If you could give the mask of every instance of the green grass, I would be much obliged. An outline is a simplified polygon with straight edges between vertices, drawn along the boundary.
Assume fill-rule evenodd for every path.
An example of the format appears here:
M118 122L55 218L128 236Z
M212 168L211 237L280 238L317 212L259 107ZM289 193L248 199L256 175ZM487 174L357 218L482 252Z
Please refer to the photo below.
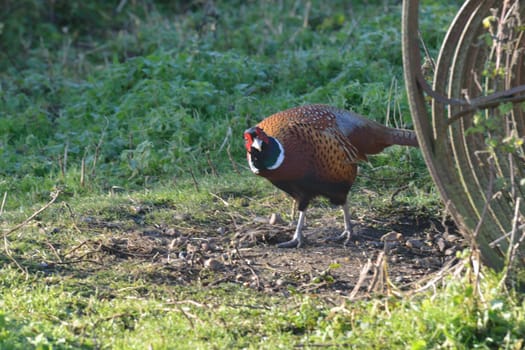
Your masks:
M61 189L57 202L7 237L0 255L0 349L102 349L239 348L257 349L338 347L419 349L432 348L522 348L525 329L523 297L499 285L502 277L484 269L478 286L469 267L439 283L437 289L402 297L382 296L334 305L326 296L289 290L284 295L263 293L240 283L217 283L224 275L203 270L181 281L171 265L154 259L155 237L136 233L169 227L191 236L192 231L215 238L224 227L227 238L233 234L231 227L276 212L287 215L291 202L279 191L246 170L242 131L273 112L303 103L327 103L347 108L393 126L411 127L402 74L399 3L379 1L244 2L215 1L210 9L197 2L128 2L122 12L103 1L42 4L34 0L6 1L6 15L0 18L0 198L7 197L0 216L0 228L6 233L45 204L53 190ZM443 209L418 150L395 147L363 164L350 198L354 215L376 217L407 211L440 220ZM431 53L435 58L446 29L461 3L423 2L420 30ZM331 205L322 199L312 205L311 217L321 216ZM122 247L127 241L128 256L106 248Z
M264 349L302 347L408 348L520 348L525 334L525 304L520 296L500 285L501 276L483 268L479 284L475 283L475 274L467 263L457 277L447 277L425 292L401 297L377 295L371 299L332 302L330 298L312 293L299 293L290 288L286 294L270 294L247 287L240 283L209 283L222 278L217 273L201 270L190 284L180 281L170 266L149 257L132 256L122 257L95 249L98 243L107 244L113 240L133 239L133 232L155 225L164 225L182 230L209 232L222 225L229 225L229 214L247 218L289 209L289 201L278 201L280 194L264 181L241 180L232 186L234 176L199 182L200 191L196 191L190 181L174 190L162 187L149 191L63 198L40 215L37 220L9 237L9 247L13 257L27 272L20 271L4 254L0 278L2 297L0 304L0 346L4 348L77 349L108 348L139 349L150 346L155 349L182 348L234 348ZM381 195L370 198L364 188L357 187L352 196L358 215L396 211ZM396 206L407 206L413 210L440 210L437 197L420 193L396 199ZM10 212L7 221L11 223L20 222L28 214ZM226 206L209 193L214 193L228 202ZM314 205L313 213L322 208L324 200ZM390 198L394 188L382 193ZM184 219L186 227L178 216L191 215Z
M287 348L301 344L308 348L320 344L331 347L350 345L357 348L403 348L422 349L442 346L446 348L518 348L523 345L525 326L523 319L524 307L508 300L490 296L485 305L476 305L481 302L472 298L472 291L455 281L449 281L448 293L438 297L423 295L411 302L392 300L347 304L333 309L314 297L295 296L286 301L281 298L271 298L233 286L225 285L205 292L178 288L152 293L149 286L135 282L128 287L124 286L108 295L101 291L87 291L81 295L78 284L58 286L51 278L46 278L46 288L35 287L36 281L21 284L5 297L4 306L16 311L17 317L3 315L1 324L3 329L0 343L3 347L26 348L32 345L38 348L121 348L138 349L150 346L154 348L211 348L243 348L258 349ZM31 315L32 321L22 319Z
M17 343L18 348L25 348L31 344L41 348L81 348L103 347L138 349L148 346L155 348L211 348L237 348L264 349L285 348L301 345L314 348L316 344L330 347L351 346L358 348L403 348L422 349L442 346L446 348L520 348L523 344L524 323L523 319L524 305L514 305L511 301L491 297L486 307L472 306L462 301L471 299L471 294L456 282L450 282L452 291L448 292L445 298L436 299L430 296L422 296L416 301L407 302L388 301L347 304L335 311L321 301L307 297L294 296L285 305L282 298L270 298L232 286L224 286L205 292L186 290L179 292L176 288L165 296L138 295L135 282L128 291L117 291L114 300L101 299L100 295L82 296L55 285L42 290L33 291L29 300L26 290L14 290L4 304L14 308L19 316L32 315L36 318L31 322L22 321L8 317L3 318L3 335L0 342L5 348ZM55 299L64 310L59 312L50 299ZM19 333L9 332L13 329L20 329ZM14 307L11 298L16 298Z
M307 5L284 1L282 5L260 2L235 6L220 2L216 4L217 17L207 14L197 6L195 12L159 7L163 12L149 10L139 18L118 16L115 27L104 29L107 7L86 6L84 15L77 19L79 8L54 8L57 17L71 17L68 31L53 27L53 23L38 23L54 33L28 39L33 45L29 49L3 56L2 85L0 103L2 126L0 130L0 193L9 192L8 208L15 208L28 202L41 201L51 186L64 184L71 190L80 194L122 186L136 189L171 177L190 177L189 168L198 176L211 173L209 162L220 172L232 171L227 149L237 162L244 163L242 131L273 112L303 103L328 103L347 108L392 125L411 127L402 79L400 32L400 6L338 2L325 3L313 1L304 27ZM431 4L424 9L431 15L422 24L426 40L434 55L455 7ZM100 32L86 32L81 24L88 20L100 25ZM5 38L16 40L8 35L17 25L6 22ZM419 162L417 172L425 173L423 162ZM143 8L130 7L138 17ZM79 184L84 163L84 187ZM399 160L393 159L387 163L396 167Z

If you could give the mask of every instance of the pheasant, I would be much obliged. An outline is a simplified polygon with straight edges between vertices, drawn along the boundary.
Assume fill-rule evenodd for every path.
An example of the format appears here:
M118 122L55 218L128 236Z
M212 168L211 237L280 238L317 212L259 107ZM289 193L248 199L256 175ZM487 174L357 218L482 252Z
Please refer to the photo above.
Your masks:
M326 105L306 105L279 112L268 117L255 126L246 130L244 136L248 163L252 172L267 179L274 185L290 195L298 203L299 217L294 235L291 240L277 245L282 248L302 247L304 240L302 232L306 210L311 200L318 196L324 196L336 205L342 205L344 220L344 231L334 239L345 240L345 245L353 235L347 199L348 193L357 175L357 162L367 160L367 155L377 154L390 145L404 145L418 147L418 143L414 132L409 130L390 128L352 112Z

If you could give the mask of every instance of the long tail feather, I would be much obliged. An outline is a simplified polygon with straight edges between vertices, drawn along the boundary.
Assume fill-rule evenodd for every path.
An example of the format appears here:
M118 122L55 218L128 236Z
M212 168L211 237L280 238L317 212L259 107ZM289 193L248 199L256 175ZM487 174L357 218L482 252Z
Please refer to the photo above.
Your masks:
M419 147L418 141L415 132L410 130L402 129L390 129L391 140L391 144L408 146Z

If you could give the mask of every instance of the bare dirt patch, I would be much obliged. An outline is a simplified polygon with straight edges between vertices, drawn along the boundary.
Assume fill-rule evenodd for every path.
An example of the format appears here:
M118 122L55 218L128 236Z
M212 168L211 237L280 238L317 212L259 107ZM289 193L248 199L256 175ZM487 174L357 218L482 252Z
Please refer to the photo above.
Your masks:
M341 242L326 241L328 237L338 234L342 224L330 210L324 210L307 224L304 232L307 240L305 246L299 249L278 249L275 244L291 238L295 226L286 223L270 224L269 220L260 218L241 224L232 221L225 225L191 225L190 221L183 225L145 225L138 220L133 225L84 219L85 229L97 229L104 233L97 239L88 241L75 250L76 254L106 266L121 262L146 263L149 268L139 269L141 277L155 282L182 285L196 282L204 287L228 282L241 284L271 294L288 295L295 292L321 294L328 297L358 297L373 292L385 292L393 290L408 290L414 288L416 282L455 262L456 252L464 246L464 242L450 221L443 222L424 213L404 212L392 213L383 218L371 217L354 219L354 230L360 236L346 246Z

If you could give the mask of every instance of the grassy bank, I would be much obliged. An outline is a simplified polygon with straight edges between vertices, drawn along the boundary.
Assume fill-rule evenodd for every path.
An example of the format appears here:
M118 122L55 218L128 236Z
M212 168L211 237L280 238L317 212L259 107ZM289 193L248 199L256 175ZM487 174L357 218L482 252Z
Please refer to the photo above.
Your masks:
M9 192L6 208L11 209L45 199L52 185L65 186L76 193L82 194L108 190L112 185L137 189L166 179L205 176L215 171L232 172L231 159L244 164L241 131L268 115L285 108L305 103L327 103L350 109L390 125L411 126L402 80L400 37L400 6L340 1L328 3L302 2L215 3L209 6L163 6L155 4L145 8L130 4L110 22L113 10L104 5L55 6L48 9L34 8L36 33L7 20L3 35L12 47L18 47L17 27L27 44L18 51L5 50L2 56L0 112L3 118L0 133L0 193ZM426 6L422 30L426 43L435 55L456 6L444 6L435 2ZM396 167L401 161L395 157L382 157L382 163ZM413 164L419 174L426 174L422 161ZM93 21L94 31L86 30L85 21ZM20 15L14 3L10 13Z

